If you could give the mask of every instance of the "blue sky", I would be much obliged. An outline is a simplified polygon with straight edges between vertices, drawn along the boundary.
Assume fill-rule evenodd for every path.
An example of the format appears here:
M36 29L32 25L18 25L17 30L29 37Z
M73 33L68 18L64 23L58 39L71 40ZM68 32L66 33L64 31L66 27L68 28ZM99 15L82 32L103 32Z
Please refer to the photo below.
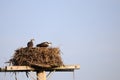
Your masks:
M8 61L12 56L14 54L14 50L15 50L21 47L26 47L27 42L32 38L36 39L35 40L34 44L36 45L38 43L45 41L50 41L52 42L54 47L60 47L60 48L63 53L62 58L65 64L79 64L81 65L81 69L77 71L75 71L76 80L120 80L120 25L120 1L118 0L19 0L21 1L15 0L0 0L0 38L1 36L0 42L0 46L1 50L0 51L0 66L5 66L4 62ZM72 80L72 73L54 73L50 80L56 79L59 80ZM4 72L0 74L0 79L3 79ZM23 74L20 75L26 78L24 74L22 75ZM18 74L19 79L23 79L19 76Z

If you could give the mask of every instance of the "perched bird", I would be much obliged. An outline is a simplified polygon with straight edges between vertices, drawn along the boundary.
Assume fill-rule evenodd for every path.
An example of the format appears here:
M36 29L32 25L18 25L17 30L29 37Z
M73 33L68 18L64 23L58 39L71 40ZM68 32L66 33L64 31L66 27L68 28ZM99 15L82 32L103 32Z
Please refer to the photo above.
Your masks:
M36 47L48 47L53 43L49 42L43 42L41 43L36 45Z
M32 48L33 47L33 43L34 39L31 39L27 44L28 49L29 48Z

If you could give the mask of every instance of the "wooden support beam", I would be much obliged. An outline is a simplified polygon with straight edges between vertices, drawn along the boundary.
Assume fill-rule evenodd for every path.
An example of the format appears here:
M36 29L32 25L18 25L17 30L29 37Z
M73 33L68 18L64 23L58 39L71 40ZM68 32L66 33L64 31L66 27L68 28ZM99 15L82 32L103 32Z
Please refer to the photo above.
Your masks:
M28 71L26 72L31 71L35 71L37 74L37 80L46 80L46 71L73 71L79 69L80 69L80 65L64 65L66 66L62 66L53 68L42 68L38 67L34 68L29 66L7 66L3 68L0 68L0 72L25 72Z
M37 80L46 80L46 72L44 71L37 71Z
M0 72L16 72L14 71L18 72L31 71L73 71L79 69L80 69L80 65L64 65L66 66L62 66L53 68L41 68L37 67L39 68L35 68L28 66L7 66L3 68L0 68Z

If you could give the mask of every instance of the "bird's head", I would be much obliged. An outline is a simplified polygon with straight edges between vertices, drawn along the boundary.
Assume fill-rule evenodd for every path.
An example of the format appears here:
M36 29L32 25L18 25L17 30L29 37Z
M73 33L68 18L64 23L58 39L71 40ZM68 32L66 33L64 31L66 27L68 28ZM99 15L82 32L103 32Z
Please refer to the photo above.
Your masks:
M45 42L45 44L49 45L49 46L53 44L50 42Z
M53 44L50 42L48 42L48 44Z
M30 41L33 42L31 41L35 41L35 39L31 39Z
M48 45L51 46L53 44L50 42L48 42Z

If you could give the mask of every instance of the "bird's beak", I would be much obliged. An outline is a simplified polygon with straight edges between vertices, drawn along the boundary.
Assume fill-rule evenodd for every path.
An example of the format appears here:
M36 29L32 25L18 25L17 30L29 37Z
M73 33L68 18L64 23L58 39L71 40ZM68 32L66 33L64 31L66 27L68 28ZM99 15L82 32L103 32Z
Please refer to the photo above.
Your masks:
M52 44L50 41L49 44Z

